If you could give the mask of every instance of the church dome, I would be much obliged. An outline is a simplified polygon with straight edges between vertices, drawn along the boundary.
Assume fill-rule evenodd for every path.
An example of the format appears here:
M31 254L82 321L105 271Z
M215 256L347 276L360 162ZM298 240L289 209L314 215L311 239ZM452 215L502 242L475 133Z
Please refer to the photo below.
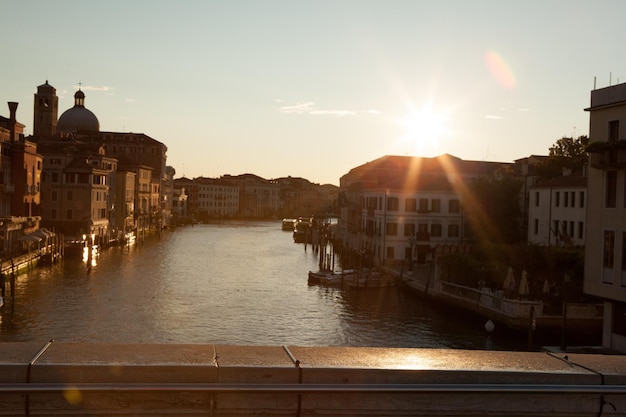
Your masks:
M80 89L74 94L75 103L73 107L65 111L59 118L57 124L57 132L71 133L84 132L99 132L99 122L94 113L93 113L84 106L85 94Z

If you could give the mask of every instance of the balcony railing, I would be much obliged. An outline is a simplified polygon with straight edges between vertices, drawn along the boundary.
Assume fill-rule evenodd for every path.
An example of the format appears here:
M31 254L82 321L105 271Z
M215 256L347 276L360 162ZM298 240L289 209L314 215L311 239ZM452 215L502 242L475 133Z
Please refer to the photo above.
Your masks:
M590 153L590 163L591 167L599 169L626 169L626 149L611 149L609 150L605 150L600 152Z

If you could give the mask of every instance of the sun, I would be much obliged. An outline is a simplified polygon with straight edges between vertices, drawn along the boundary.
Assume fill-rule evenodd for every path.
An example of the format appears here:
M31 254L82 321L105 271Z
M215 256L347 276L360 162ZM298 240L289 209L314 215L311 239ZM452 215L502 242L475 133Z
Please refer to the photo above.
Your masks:
M425 103L421 107L409 106L406 114L399 124L404 128L404 142L414 145L416 154L433 154L440 151L442 138L448 133L448 114L444 111L434 109L431 103Z

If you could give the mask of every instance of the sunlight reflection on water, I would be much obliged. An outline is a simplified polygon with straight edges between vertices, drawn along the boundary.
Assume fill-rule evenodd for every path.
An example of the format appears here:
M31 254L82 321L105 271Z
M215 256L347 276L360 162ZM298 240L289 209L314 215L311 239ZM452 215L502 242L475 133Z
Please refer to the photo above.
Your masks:
M201 343L259 345L423 347L484 348L486 336L481 321L460 317L451 319L424 304L418 297L395 288L360 291L308 286L307 271L317 269L318 258L310 247L293 243L290 232L282 232L280 222L220 222L175 229L130 248L111 248L101 253L95 266L88 272L80 260L68 260L51 268L33 270L19 277L15 307L12 314L8 301L0 312L0 338L4 341L36 341L52 339L71 342L146 343ZM496 335L493 345L498 346Z

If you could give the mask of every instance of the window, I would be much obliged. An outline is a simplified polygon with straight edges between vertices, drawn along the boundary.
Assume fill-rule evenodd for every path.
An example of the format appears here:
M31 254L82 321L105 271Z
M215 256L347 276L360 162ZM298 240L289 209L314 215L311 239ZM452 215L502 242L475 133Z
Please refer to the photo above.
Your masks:
M619 139L619 121L617 120L612 120L614 121L609 121L608 132L608 140L611 141L615 141Z
M575 207L575 193L573 190L570 194L570 205L572 208Z
M59 174L56 172L55 172L51 174L51 181L54 183L58 183L59 181Z
M579 221L578 224L578 239L583 239L584 231L584 223L581 221Z
M431 236L434 237L441 237L442 235L442 225L440 224L432 224L431 227Z
M431 209L432 212L439 213L440 211L441 204L441 200L439 199L433 199L431 203L432 206Z
M460 201L456 199L452 199L450 200L449 201L449 213L459 213L460 211Z
M398 198L396 197L388 197L387 200L387 210L390 211L394 211L398 210L399 204Z
M554 220L553 225L553 231L554 235L558 238L559 234L560 236L559 229L560 231L559 224L560 224L558 220Z
M605 208L616 208L617 192L617 171L606 171L605 176Z
M396 236L397 234L398 228L398 224L396 223L387 223L386 226L386 235L391 236Z
M388 248L387 246L387 254L386 258L391 260L395 259L395 253L394 248L393 246L389 246Z
M612 269L614 265L614 248L615 232L611 230L604 230L604 237L603 260L603 267L605 268Z
M419 211L422 212L428 212L428 199L422 198L420 199L419 200Z
M585 195L584 191L580 191L582 192L579 192L579 206L580 208L584 208L585 206Z
M459 225L455 224L450 224L448 227L448 237L455 238L455 237L459 237L459 232L460 230Z
M415 234L415 224L411 223L406 223L408 224L404 224L404 236L414 236Z
M55 190L54 189L51 193L51 201L57 201L57 191Z
M535 193L535 206L539 208L540 196L539 192L535 192L534 195Z
M568 207L569 203L569 194L568 192L564 192L564 197L563 199L564 207Z
M555 194L555 207L559 207L560 205L560 192L556 191Z
M66 214L66 219L68 220L72 220L72 214L73 216L72 209L67 209Z
M417 207L415 198L409 198L405 200L405 211L408 212L416 211L416 207Z
M418 223L418 233L423 234L424 234L428 232L428 224L424 223L420 223L419 225Z

